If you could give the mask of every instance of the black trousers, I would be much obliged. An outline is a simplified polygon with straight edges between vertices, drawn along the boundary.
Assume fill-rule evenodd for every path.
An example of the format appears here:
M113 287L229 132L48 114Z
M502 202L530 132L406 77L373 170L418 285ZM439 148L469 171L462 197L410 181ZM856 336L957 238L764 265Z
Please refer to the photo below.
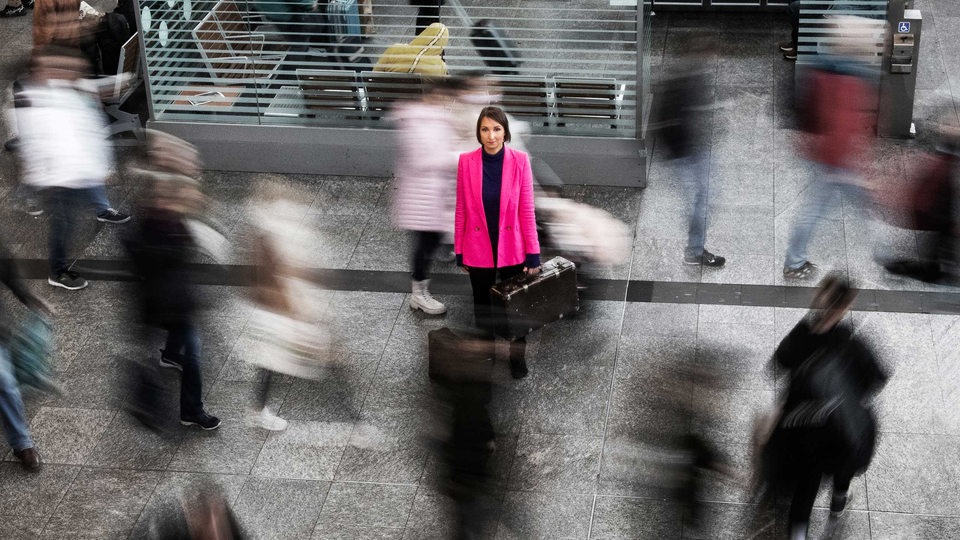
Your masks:
M798 41L800 14L800 0L792 0L787 7L788 18L791 25L791 42L796 46Z
M507 321L506 314L501 307L494 305L489 289L498 282L517 275L523 272L523 264L499 268L486 268L470 267L469 272L473 293L476 324L482 330L493 335L507 336ZM521 338L516 341L525 342L525 338Z
M412 278L417 281L421 281L427 279L431 261L433 255L441 241L441 233L428 231L413 231L415 249L414 249L412 265Z

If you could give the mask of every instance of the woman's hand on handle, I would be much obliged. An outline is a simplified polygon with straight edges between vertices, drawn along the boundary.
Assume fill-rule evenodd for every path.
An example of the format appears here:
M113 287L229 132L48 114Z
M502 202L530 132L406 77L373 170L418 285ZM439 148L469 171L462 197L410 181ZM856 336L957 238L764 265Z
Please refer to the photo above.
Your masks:
M523 271L526 275L531 276L539 274L541 270L540 266L535 266L537 267L524 267Z

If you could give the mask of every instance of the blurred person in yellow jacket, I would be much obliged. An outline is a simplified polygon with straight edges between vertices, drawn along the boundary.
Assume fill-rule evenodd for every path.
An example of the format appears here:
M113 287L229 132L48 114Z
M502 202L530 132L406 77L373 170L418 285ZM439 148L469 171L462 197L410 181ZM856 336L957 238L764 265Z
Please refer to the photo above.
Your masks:
M419 73L425 76L431 76L438 77L447 75L447 67L443 57L443 52L449 41L449 31L446 26L440 23L434 23L429 26L408 44L395 44L387 48L374 67L374 71L405 73Z

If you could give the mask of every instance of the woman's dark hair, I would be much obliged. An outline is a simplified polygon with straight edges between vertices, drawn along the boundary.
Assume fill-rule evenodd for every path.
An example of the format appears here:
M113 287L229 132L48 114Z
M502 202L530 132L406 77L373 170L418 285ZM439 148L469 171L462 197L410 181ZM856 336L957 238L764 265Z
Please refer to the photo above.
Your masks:
M503 126L504 132L504 142L510 142L511 136L508 119L506 114L501 108L493 106L487 106L482 109L477 120L476 135L478 141L482 146L483 142L480 134L481 124L484 118L489 118Z

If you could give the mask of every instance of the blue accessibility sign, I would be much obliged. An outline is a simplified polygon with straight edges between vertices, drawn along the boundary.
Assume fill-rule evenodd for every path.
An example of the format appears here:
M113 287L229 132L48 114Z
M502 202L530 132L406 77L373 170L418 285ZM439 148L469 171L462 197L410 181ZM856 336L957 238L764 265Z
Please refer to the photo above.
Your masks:
M902 21L898 23L898 33L908 33L910 32L911 24L909 21Z

